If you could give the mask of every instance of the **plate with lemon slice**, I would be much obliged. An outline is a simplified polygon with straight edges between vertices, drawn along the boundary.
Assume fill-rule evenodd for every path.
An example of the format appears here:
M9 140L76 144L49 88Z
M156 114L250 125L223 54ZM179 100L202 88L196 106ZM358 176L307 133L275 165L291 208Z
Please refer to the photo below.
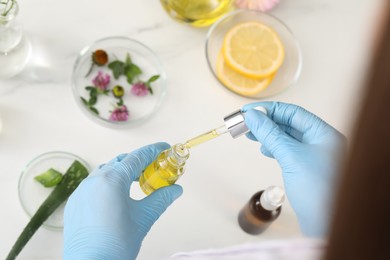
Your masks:
M209 30L206 42L206 54L209 65L214 75L222 85L237 94L247 97L262 99L277 94L294 84L299 77L302 65L302 59L299 46L290 29L282 22L272 15L250 10L238 10L228 14L215 23Z

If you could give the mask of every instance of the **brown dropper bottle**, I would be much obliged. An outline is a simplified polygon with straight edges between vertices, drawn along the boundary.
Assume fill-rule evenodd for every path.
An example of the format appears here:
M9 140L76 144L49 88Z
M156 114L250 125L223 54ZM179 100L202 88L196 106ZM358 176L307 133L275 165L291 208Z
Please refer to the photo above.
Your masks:
M283 189L277 186L271 186L266 189L258 192L252 196L248 203L243 207L238 216L238 221L241 228L246 232L250 234L256 235L261 233L266 230L273 221L277 219L281 212L281 206L283 202L285 197Z

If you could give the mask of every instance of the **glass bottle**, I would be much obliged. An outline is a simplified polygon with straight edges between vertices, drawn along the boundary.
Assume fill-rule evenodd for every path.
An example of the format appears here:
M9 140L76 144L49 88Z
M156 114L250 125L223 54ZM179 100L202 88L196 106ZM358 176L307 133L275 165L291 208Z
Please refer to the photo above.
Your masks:
M161 3L169 15L173 18L179 21L198 27L206 26L210 25L220 18L223 15L232 10L234 0L161 0Z
M146 168L138 180L141 188L147 195L151 193L155 190L162 187L174 184L177 180L184 172L184 165L189 156L189 149L208 141L228 132L234 138L241 136L250 131L249 130L245 123L244 114L240 109L224 117L224 125L188 140L183 144L177 144L171 147L171 148L160 153L155 161Z
M25 37L21 28L15 21L19 11L19 6L16 0L2 0L0 3L0 78L9 78L21 72L27 63L31 50L30 44L26 37Z
M183 173L184 173L186 160L188 159L190 154L188 149L185 145L181 144L176 144L170 148L160 153L154 162L147 166L142 175L140 176L139 181L140 186L144 193L148 195L154 191L162 187L167 186L174 184Z
M285 197L283 189L279 187L275 186L271 186L265 190L260 191L253 195L247 204L243 207L238 216L238 221L241 228L246 232L250 234L256 235L261 233L267 229L273 221L277 219L281 212L281 206L283 202Z

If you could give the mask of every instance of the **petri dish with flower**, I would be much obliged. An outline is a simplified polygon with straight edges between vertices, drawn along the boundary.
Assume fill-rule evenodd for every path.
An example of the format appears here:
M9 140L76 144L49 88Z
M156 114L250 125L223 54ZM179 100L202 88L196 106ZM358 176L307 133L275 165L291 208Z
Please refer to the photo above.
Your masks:
M76 60L73 70L72 79L72 88L74 97L77 104L86 116L95 122L103 126L114 128L126 128L134 126L143 122L155 114L165 95L166 91L166 75L159 58L150 48L138 41L125 37L109 37L101 39L82 49Z

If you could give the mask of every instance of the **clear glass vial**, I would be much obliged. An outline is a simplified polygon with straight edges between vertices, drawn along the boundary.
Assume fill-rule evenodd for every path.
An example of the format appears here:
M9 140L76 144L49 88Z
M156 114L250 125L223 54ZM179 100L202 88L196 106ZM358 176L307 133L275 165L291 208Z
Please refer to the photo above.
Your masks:
M185 168L185 164L190 155L189 150L185 145L181 144L176 144L170 148L160 153L155 161L148 166L140 177L139 182L141 188L145 194L149 194L158 189L162 187L171 185L175 183L184 172Z
M248 203L243 207L238 216L238 221L241 228L246 232L250 234L255 235L259 234L263 232L270 226L273 221L277 219L281 212L281 206L283 202L285 197L283 189L277 186L271 186L266 189L258 192L252 196Z
M22 71L26 64L30 55L31 50L31 46L28 40L24 35L21 27L15 21L19 11L19 6L16 0L2 0L0 3L0 78L9 78L17 74Z

